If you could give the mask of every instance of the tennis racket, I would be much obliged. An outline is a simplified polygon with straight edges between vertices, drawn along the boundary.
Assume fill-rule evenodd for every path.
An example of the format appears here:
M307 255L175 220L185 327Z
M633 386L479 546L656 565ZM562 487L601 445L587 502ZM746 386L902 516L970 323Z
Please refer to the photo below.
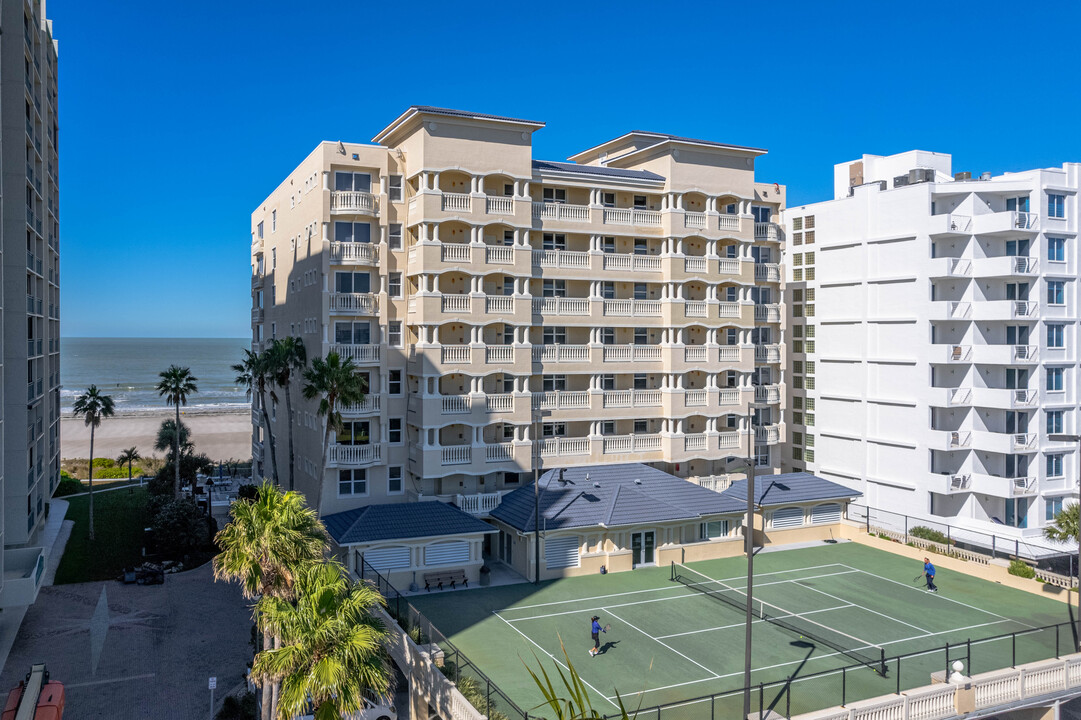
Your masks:
M611 628L611 624L609 623L604 626L602 630L603 632L607 633L607 631Z
M914 583L919 581L923 579L923 575L922 573L914 577L913 581Z

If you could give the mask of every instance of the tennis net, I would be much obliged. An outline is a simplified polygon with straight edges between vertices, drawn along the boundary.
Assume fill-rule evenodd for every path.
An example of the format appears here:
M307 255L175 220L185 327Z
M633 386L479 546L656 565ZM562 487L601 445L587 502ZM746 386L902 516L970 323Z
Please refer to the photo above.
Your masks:
M755 599L751 604L752 616L773 624L837 651L868 666L881 674L886 676L885 649L879 646L817 622L805 616L790 612L772 604ZM746 613L748 598L745 592L689 568L679 563L672 562L672 579L691 589L721 601Z

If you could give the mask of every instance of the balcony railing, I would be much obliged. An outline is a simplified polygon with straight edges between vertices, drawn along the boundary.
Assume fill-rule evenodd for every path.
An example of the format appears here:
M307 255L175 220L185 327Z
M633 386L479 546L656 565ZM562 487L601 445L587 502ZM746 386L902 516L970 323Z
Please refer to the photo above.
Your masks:
M686 272L690 272L703 273L708 271L708 265L705 257L692 257L685 257L684 263Z
M739 216L735 215L721 214L718 219L718 229L721 230L738 231L740 228L740 220Z
M448 446L442 447L441 453L442 457L442 462L444 465L467 464L472 463L472 447L468 445L462 445L460 446Z
M603 395L603 404L605 408L655 407L660 407L662 403L662 395L660 390L621 390L617 391L605 391Z
M490 264L514 264L513 248L506 246L487 246L485 249L485 261Z
M605 300L603 306L604 316L633 317L660 317L662 313L662 301L652 300L625 299L623 300Z
M446 363L459 364L471 362L471 348L467 345L445 345L441 347L441 362Z
M445 243L441 245L441 260L445 262L471 262L471 247L463 243Z
M565 409L588 409L590 405L590 394L586 391L550 391L548 392L534 392L532 396L532 405L534 409L548 410Z
M359 191L332 191L331 196L331 205L330 209L332 213L354 213L376 215L378 205L377 198L370 193Z
M660 271L661 265L659 256L640 255L625 253L606 253L603 257L603 269L608 270L650 272Z
M378 315L378 297L371 293L330 293L329 302L329 311L333 313L343 313L363 315ZM467 301L469 296L465 296Z
M591 446L590 439L585 437L577 438L570 438L556 437L554 438L543 438L541 441L541 448L540 453L542 457L557 456L566 456L589 455L591 451Z
M328 465L343 467L356 467L374 464L383 461L382 444L346 445L333 443L328 450Z
M471 195L463 193L442 193L441 209L445 211L471 212Z
M604 454L640 453L657 451L661 449L661 436L657 434L650 434L642 435L633 434L629 435L604 436L602 450Z
M330 264L355 264L374 265L378 263L378 246L371 243L355 242L331 242L330 247Z
M754 426L755 443L776 444L780 440L780 428L776 425L768 425L764 426Z
M755 263L755 280L759 282L780 282L780 265L772 263Z
M339 406L339 412L345 416L353 416L374 414L380 412L381 406L381 394L370 394L365 396L364 402L356 404Z
M780 228L776 223L768 222L756 222L754 228L754 236L756 240L777 241L781 240L782 236L782 232Z
M774 323L781 322L781 316L780 305L776 304L756 304L754 309L755 315L755 320Z
M755 345L755 359L760 362L777 363L781 361L781 346L776 344L769 345Z
M563 203L543 202L533 202L532 207L532 215L533 219L550 220L560 220L572 222L588 222L590 218L588 205L572 205Z
M650 210L638 209L627 209L605 208L603 212L603 220L604 224L620 225L632 225L659 226L661 223L661 216L660 212Z
M471 312L471 296L463 294L444 294L441 298L441 310L444 312L460 312L467 313Z
M356 363L362 363L367 364L380 362L381 346L372 344L333 344L330 348L331 352L335 352L343 359L349 359Z
M607 345L603 346L602 358L604 362L632 362L636 361L645 362L659 361L661 357L661 348L656 345Z
M756 403L763 403L774 404L779 403L781 398L780 389L779 385L754 386L754 399Z
M706 214L701 212L686 212L684 216L684 227L691 229L703 229L707 227L708 219Z
M259 323L263 322L264 317L264 313L263 308L253 308L251 312L251 319L252 323Z
M533 303L533 313L544 315L577 316L590 316L590 302L588 298L547 297L545 298L534 298Z
M511 197L492 196L486 196L486 212L490 214L499 214L510 215L514 213L513 200Z
M581 269L590 269L589 253L578 251L556 250L534 250L532 254L532 264L537 267Z
M945 475L945 493L966 492L970 489L971 483L971 475L967 474Z
M532 351L533 360L537 362L589 362L589 347L585 345L554 345L533 346Z

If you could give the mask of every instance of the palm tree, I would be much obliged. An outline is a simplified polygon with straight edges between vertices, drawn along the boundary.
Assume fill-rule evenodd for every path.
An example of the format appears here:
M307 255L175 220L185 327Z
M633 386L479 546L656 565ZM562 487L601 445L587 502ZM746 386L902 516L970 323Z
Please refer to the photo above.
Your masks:
M1063 542L1070 542L1075 549L1081 541L1078 534L1081 529L1079 525L1079 504L1075 502L1067 505L1055 515L1053 523L1044 527L1044 536L1048 539ZM1079 593L1078 602L1077 633L1081 633L1081 593ZM1081 650L1081 634L1075 634L1079 644ZM1081 560L1081 553L1078 558Z
M197 378L191 374L190 368L172 365L167 369L159 374L160 380L157 387L160 396L165 397L167 404L175 406L176 414L175 422L178 427L180 424L179 411L181 405L186 405L188 395L198 391L196 384ZM174 460L175 458L175 471L174 494L178 496L180 492L180 436L177 432Z
M236 500L230 508L231 521L217 534L216 541L221 551L214 559L215 579L240 582L247 598L273 597L288 601L294 597L295 576L299 569L322 558L328 547L326 533L315 511L307 506L303 496L294 492L283 493L271 480L264 480L255 500ZM271 648L271 627L263 623L257 606L256 621L263 633L263 648ZM270 720L272 692L264 685L262 704L263 719Z
M299 374L307 369L307 358L305 346L300 338L290 336L279 340L274 340L268 351L268 363L274 382L284 390L286 407L289 460L289 490L295 489L295 459L293 437L293 420L291 398L291 385L294 374Z
M93 475L94 441L95 430L100 424L103 418L114 416L114 402L111 396L101 394L96 386L92 384L76 400L73 407L74 417L83 416L85 425L90 427L90 459L88 471L88 503L89 537L91 541L95 540L93 506Z
M157 432L154 446L155 450L166 452L167 461L170 457L175 461L174 453L177 445L176 436L176 424L174 420L168 419L162 422ZM179 443L182 457L193 451L194 445L190 438L190 431L187 425L182 422L179 424L180 432Z
M304 714L312 707L315 720L337 720L362 710L365 693L384 697L389 689L389 673L381 650L386 631L381 621L373 615L373 608L385 604L385 600L371 584L351 582L339 562L326 561L307 566L296 575L296 601L291 602L275 597L265 597L259 602L265 621L281 636L281 647L265 649L256 656L252 671L257 678L280 679L281 687L276 717L285 720Z
M368 389L364 377L359 374L351 359L342 360L336 352L330 352L325 359L317 358L313 360L310 368L304 372L305 384L303 388L303 394L306 399L320 398L318 413L325 422L321 472L320 479L324 475L332 432L338 432L343 428L340 407L363 403ZM318 489L317 508L321 507L322 482L317 484Z
M232 369L237 373L236 382L245 387L249 398L256 394L258 395L260 408L269 448L269 455L271 459L272 476L277 484L279 480L275 451L275 442L268 412L266 399L267 395L269 357L267 353L258 354L249 350L245 349L243 362L232 365Z
M129 472L129 483L132 479L132 475L133 463L142 459L136 447L132 447L122 451L122 452L117 459L117 464L122 467L123 465L127 464Z

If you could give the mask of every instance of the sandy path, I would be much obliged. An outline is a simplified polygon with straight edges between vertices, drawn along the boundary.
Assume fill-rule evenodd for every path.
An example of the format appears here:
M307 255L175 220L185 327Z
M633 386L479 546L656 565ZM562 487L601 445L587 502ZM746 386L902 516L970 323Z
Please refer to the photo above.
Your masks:
M214 460L251 459L251 413L245 410L240 411L209 413L200 412L181 414L181 421L190 428L197 452L204 453ZM174 413L164 410L160 413L154 412L123 415L105 419L95 432L95 455L99 457L115 457L124 449L135 445L144 456L163 454L152 450L156 435L162 420L174 418ZM61 417L61 459L85 458L89 456L89 430L80 418Z

